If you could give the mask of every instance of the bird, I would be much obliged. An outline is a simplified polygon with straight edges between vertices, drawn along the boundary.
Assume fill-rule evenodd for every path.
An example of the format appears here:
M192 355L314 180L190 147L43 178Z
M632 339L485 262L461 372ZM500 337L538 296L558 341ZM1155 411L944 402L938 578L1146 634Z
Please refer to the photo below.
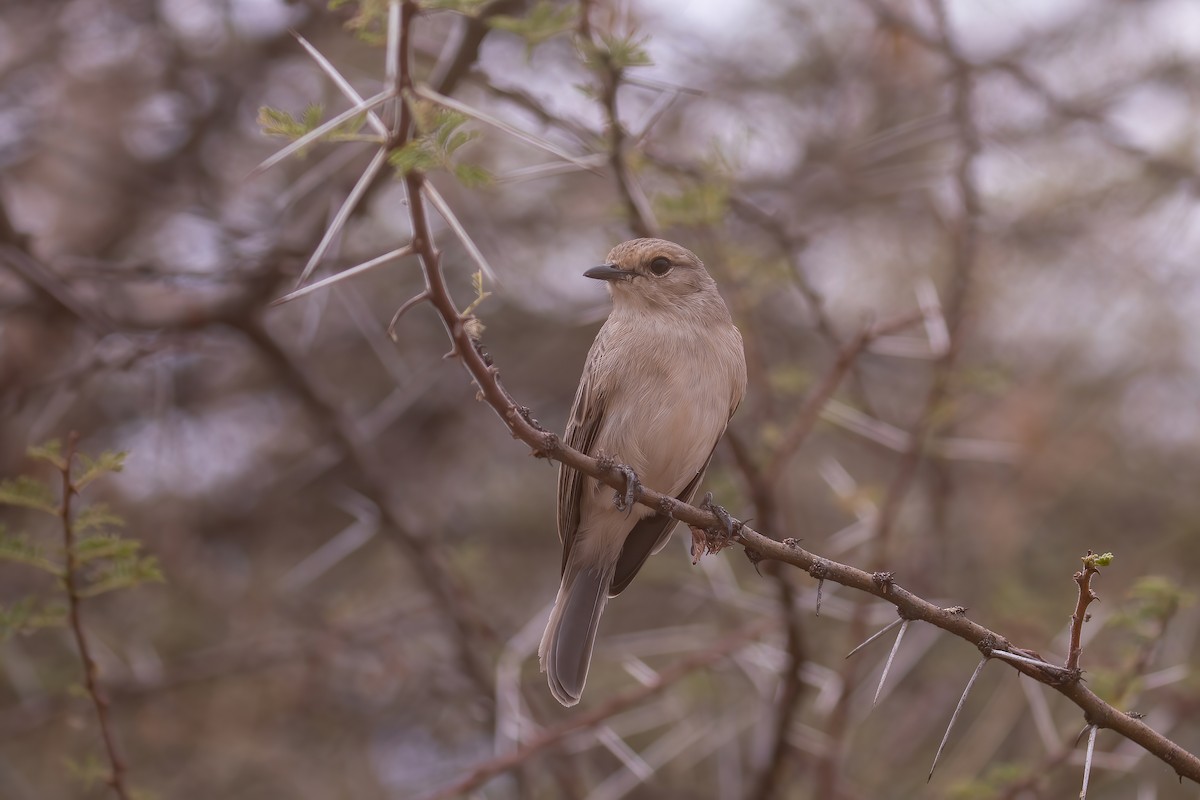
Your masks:
M742 338L712 277L696 254L678 244L656 238L639 238L614 246L603 265L588 269L583 276L606 282L614 305L589 350L564 436L566 444L589 455L619 463L629 482L624 502L602 483L562 464L558 474L557 521L562 550L560 587L539 647L539 660L554 698L567 707L578 704L587 678L599 621L608 600L625 590L650 555L664 548L677 522L662 511L631 503L635 481L687 503L695 496L717 444L746 391L746 365Z

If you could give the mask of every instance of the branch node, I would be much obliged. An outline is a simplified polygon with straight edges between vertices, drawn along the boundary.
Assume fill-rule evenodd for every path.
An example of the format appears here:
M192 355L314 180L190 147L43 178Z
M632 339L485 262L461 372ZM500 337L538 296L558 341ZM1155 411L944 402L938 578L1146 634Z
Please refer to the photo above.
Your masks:
M662 514L671 519L675 518L674 514L676 503L675 499L667 495L663 495L658 502L657 511Z
M540 444L532 450L533 457L552 459L560 453L562 445L560 437L556 433L548 431L543 431Z
M994 636L989 634L983 637L976 645L985 658L991 658L994 651L1003 647L1003 643Z
M887 594L894 584L894 572L890 571L878 571L871 574L872 580L877 587L881 589L883 594Z

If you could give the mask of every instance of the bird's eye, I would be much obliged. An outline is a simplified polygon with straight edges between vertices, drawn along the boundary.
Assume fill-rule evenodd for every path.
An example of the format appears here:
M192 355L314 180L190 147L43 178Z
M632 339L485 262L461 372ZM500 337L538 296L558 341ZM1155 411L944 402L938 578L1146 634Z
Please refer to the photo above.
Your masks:
M653 275L660 276L664 276L671 271L673 265L668 258L659 256L653 259L650 263L649 269Z

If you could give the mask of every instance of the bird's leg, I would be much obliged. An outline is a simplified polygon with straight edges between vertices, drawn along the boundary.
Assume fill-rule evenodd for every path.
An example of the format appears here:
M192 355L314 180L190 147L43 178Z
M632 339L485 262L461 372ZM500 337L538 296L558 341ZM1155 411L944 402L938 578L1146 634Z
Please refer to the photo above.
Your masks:
M704 499L699 507L710 512L716 517L723 527L706 530L693 526L688 525L692 536L691 552L693 565L697 564L704 553L714 554L732 545L736 526L732 517L723 507L714 503L712 492L706 492Z
M620 511L627 512L631 511L634 505L637 491L641 484L636 472L627 465L619 463L613 458L602 455L597 458L601 465L617 470L625 476L626 486L624 492L616 491L614 495L614 505Z
M636 473L631 467L623 464L618 464L614 467L626 477L626 487L623 494L619 491L615 492L614 502L617 509L628 513L633 508L637 489L641 484Z

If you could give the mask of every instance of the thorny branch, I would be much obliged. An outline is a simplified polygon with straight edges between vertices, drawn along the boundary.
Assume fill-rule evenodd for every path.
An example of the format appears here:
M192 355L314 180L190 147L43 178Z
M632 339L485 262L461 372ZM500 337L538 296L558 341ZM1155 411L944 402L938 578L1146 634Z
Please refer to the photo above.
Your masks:
M965 617L958 610L942 608L902 588L889 574L871 573L821 557L802 548L793 538L777 542L736 519L734 539L758 559L776 560L806 570L819 566L826 579L890 602L905 619L925 621L975 645L987 656L1003 654L1010 667L1055 689L1078 706L1092 723L1118 732L1171 766L1179 775L1200 783L1200 759L1142 722L1112 707L1063 669L1030 658L1000 635ZM415 169L404 176L413 233L413 247L420 259L430 303L435 309L452 344L452 355L462 363L479 390L479 397L492 408L513 436L531 447L535 456L552 459L590 476L615 489L625 490L627 482L624 473L611 463L604 463L564 444L559 437L538 424L527 409L518 404L499 381L499 369L472 335L450 294L440 265L440 252L433 237L424 200L424 175ZM674 518L702 530L723 530L721 520L712 512L682 502L639 484L634 489L634 500L652 509L668 511ZM402 53L416 5L411 2L403 3ZM400 63L399 80L409 80L406 54ZM402 105L402 118L408 113Z
M499 381L499 370L467 331L441 273L438 250L430 236L420 191L423 176L415 172L406 177L415 232L414 247L419 251L432 302L453 344L455 353L477 386L480 394L515 437L531 447L535 456L549 458L588 475L618 491L626 489L626 477L616 466L600 461L564 444L559 437L543 428L511 396ZM819 565L828 580L874 596L894 605L906 618L924 621L967 641L991 656L996 651L1021 654L1019 650L999 634L951 610L944 609L907 591L887 575L872 573L824 558L801 547L794 539L775 541L740 521L734 520L735 540L758 558L780 561L807 571ZM1078 680L1069 679L1057 666L1009 661L1011 667L1055 689L1084 711L1088 718L1127 737L1172 767L1180 775L1200 783L1200 759L1146 725L1105 703ZM722 530L722 524L715 514L640 485L635 487L634 501L657 510L668 509L675 519L703 530Z

